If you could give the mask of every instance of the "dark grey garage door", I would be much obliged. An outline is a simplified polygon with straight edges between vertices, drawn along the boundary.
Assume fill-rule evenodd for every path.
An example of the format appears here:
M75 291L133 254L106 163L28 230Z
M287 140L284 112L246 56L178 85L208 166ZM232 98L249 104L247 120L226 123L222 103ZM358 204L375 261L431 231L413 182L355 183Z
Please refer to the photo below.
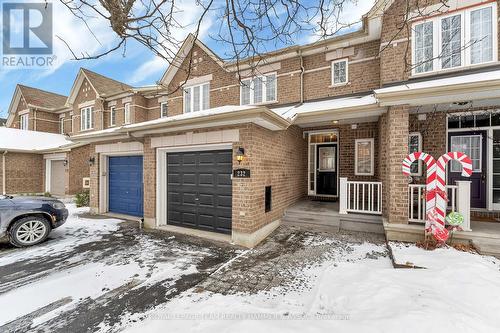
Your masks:
M167 224L229 234L231 230L232 204L232 183L231 179L232 169L232 150L227 150L172 153L167 153Z

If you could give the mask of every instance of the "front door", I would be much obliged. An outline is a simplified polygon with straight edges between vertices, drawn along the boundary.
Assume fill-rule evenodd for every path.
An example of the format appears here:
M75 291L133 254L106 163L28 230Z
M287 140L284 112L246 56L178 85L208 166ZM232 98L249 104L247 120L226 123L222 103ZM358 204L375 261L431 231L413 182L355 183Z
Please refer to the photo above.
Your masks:
M316 194L321 195L337 195L337 170L336 166L337 156L337 144L329 144L327 145L317 145L316 155L317 157L317 171L316 175L317 179L317 185Z
M456 180L467 180L471 181L471 207L476 208L486 208L486 200L487 186L486 182L487 176L487 154L486 144L487 142L486 131L470 131L466 132L455 132L449 133L448 141L449 143L449 151L454 152L462 152L468 155L472 161L473 175L469 178L461 176L461 165L457 162L452 161L447 165L448 175L448 184L454 185Z

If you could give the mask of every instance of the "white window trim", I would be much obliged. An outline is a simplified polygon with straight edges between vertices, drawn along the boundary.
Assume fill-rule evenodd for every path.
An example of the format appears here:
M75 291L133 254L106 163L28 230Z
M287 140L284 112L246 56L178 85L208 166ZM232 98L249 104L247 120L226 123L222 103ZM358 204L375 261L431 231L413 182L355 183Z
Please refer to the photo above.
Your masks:
M29 130L29 115L30 114L26 113L19 116L19 128L22 130Z
M367 138L365 139L356 139L355 142L355 175L364 176L374 176L374 138ZM358 143L362 143L363 142L369 142L371 147L370 164L370 170L372 170L368 173L362 173L358 172Z
M419 137L418 138L418 150L416 151L421 152L422 150L422 136L420 132L411 132L413 133L409 133L408 141L408 145L410 141L410 137L415 136ZM410 173L411 176L415 176L420 177L422 174L422 161L420 160L417 161L418 166L418 170L417 173Z
M116 124L116 106L110 106L110 126L115 126Z
M242 79L240 86L240 105L261 105L270 104L278 102L278 89L277 85L278 77L277 72L270 72L265 74L249 77ZM275 75L274 87L275 91L275 98L272 100L267 100L267 93L265 89L262 90L262 95L263 101L259 103L254 103L254 78L261 78L264 85L267 83L267 75ZM243 104L243 81L247 81L245 80L250 80L250 104Z
M87 106L89 107L85 107L80 110L80 131L85 131L92 130L93 128L93 106ZM85 116L84 118L84 111L87 116L86 110L90 110L89 114L90 118L90 125L87 129L86 125L87 123L87 117ZM85 122L84 120L85 118Z
M124 124L130 124L131 122L131 116L130 103L125 103L124 106Z
M411 54L412 60L412 76L422 76L472 67L482 66L498 62L498 24L497 2L491 2L485 4L463 9L444 15L435 16L425 20L418 20L412 24L412 39L411 44L412 50ZM493 56L491 61L474 64L471 63L470 30L470 18L471 12L482 9L492 6L492 33L493 37L492 40ZM443 69L441 59L442 50L441 35L441 19L453 16L461 14L461 20L462 28L461 33L462 57L462 64L459 66ZM433 22L433 69L430 71L419 73L416 72L415 53L415 26L431 21Z
M160 105L160 118L163 118L168 116L168 103L166 102L161 102ZM166 113L164 116L163 111L163 106L165 105L167 109L166 108Z
M183 87L183 113L189 113L201 111L206 110L204 109L203 108L203 87L204 85L208 85L208 104L210 107L210 82L204 82L204 83L186 86ZM194 96L193 92L195 87L199 87L200 89L200 101L199 110L195 111L193 110L194 100ZM187 111L186 109L185 96L187 88L188 90L189 88L191 92L190 97L190 102L191 110Z
M349 59L347 58L343 58L341 59L333 60L331 63L331 87L344 86L348 84L349 82ZM344 82L339 83L335 83L334 78L334 65L337 63L342 63L340 62L345 62L346 64L346 81Z

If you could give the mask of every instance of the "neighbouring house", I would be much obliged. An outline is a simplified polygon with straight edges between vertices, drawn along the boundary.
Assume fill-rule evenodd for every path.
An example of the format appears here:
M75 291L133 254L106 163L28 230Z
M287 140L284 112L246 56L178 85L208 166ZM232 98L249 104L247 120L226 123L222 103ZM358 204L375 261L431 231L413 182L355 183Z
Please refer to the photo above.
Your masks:
M464 213L469 231L457 234L462 239L499 240L500 231L493 223L486 227L476 220L494 220L500 217L500 88L500 67L498 61L498 1L450 1L444 8L439 1L429 1L427 7L410 9L407 29L403 29L407 0L381 0L364 16L361 28L357 31L310 44L283 49L265 55L257 65L248 61L225 62L200 41L189 35L178 52L174 63L181 65L168 68L157 85L135 88L84 69L80 70L67 101L62 123L71 141L89 149L91 208L94 213L114 213L143 218L146 227L185 232L195 229L198 235L230 241L245 246L254 246L276 228L291 206L302 200L338 202L335 214L321 215L321 210L305 213L327 219L344 215L358 220L372 215L391 240L415 240L423 236L425 165L414 163L410 180L402 174L401 163L409 152L425 151L437 158L447 151L463 151L472 158L474 173L470 179L460 177L460 165L451 163L447 172L450 209Z
M3 118L0 118L0 127L4 127L6 124L7 119Z
M73 195L89 188L90 184L90 168L88 164L89 146L74 143L70 141L64 128L64 116L68 109L66 105L67 97L61 95L22 85L17 85L9 110L9 114L5 128L0 128L0 154L2 154L2 194L42 193L47 192L59 196Z

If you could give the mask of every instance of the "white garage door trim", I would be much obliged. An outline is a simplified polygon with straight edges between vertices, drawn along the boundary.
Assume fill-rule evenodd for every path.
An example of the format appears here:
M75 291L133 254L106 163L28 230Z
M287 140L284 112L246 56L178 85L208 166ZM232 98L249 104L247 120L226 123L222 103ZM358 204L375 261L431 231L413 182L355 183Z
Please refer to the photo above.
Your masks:
M51 192L51 185L52 161L62 161L66 160L67 156L64 152L63 154L58 154L44 155L45 163L45 192Z
M167 205L168 207L167 198L167 167L166 154L170 152L183 152L198 151L221 150L233 150L233 144L214 144L212 145L203 145L179 147L157 148L157 160L156 189L156 218L155 225L158 227L167 226Z
M99 213L103 214L109 212L109 202L108 198L109 194L109 189L108 172L109 174L108 165L108 157L131 156L143 156L143 152L133 151L131 152L118 152L100 153L99 156Z

